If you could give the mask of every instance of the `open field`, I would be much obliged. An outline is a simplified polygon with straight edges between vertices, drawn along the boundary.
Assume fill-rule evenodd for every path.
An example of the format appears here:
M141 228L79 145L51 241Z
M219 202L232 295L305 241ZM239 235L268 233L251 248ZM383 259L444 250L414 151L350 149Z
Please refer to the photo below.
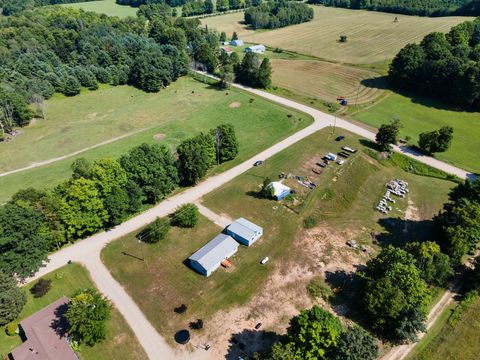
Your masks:
M174 148L184 139L201 131L206 131L221 123L227 122L235 125L240 145L240 153L236 160L224 164L216 169L219 171L237 164L293 133L310 124L312 120L306 115L277 105L256 96L234 89L219 91L190 78L182 78L163 91L157 94L148 94L129 86L111 87L69 98L58 97L48 101L47 120L38 120L33 126L23 129L24 133L11 142L0 144L0 170L6 171L73 152L112 138L139 130L145 130L109 144L82 153L76 156L47 165L0 178L0 203L7 201L11 195L20 189L31 186L40 188L57 184L71 175L70 165L77 157L84 157L92 160L102 157L111 157L116 158L131 148L144 142L151 143L160 141ZM233 108L229 105L235 102L241 103L240 107Z
M338 64L312 60L272 60L273 74L272 79L273 85L301 94L301 95L314 97L331 102L336 102L337 96L344 96L353 104L368 104L373 102L382 94L384 85L382 80L377 73L366 70Z
M448 317L451 313L451 309L447 309L442 315L440 319L440 327L432 329L432 336L426 335L414 349L408 359L411 360L452 360L456 359L467 360L473 360L478 359L478 355L480 351L480 342L478 341L480 334L480 299L477 298L463 313L460 320L453 326L447 322Z
M81 3L64 4L60 6L78 8L85 10L108 15L109 16L117 16L121 18L131 16L135 17L138 10L138 8L128 6L124 6L116 4L115 0L99 0L101 1L79 2Z
M402 47L411 42L419 41L429 32L438 31L447 32L452 26L469 19L465 17L451 17L431 18L397 15L399 22L393 23L396 15L384 13L314 6L315 16L311 22L286 27L281 29L269 31L264 30L254 31L247 29L243 23L243 13L236 13L202 19L202 23L231 35L233 31L237 31L239 37L246 41L282 48L317 57L343 63L360 64L382 62L392 58ZM348 43L341 43L337 41L341 34L347 35Z
M375 105L354 115L354 119L377 128L383 123L390 121L394 117L399 118L404 126L400 131L400 135L403 139L407 136L411 137L411 144L417 144L419 133L434 130L447 125L452 126L454 130L453 140L450 148L447 152L435 154L436 158L476 173L480 173L480 163L477 157L480 133L480 113L474 112L457 111L446 108L440 103L433 100L407 97L399 94L393 94Z
M105 341L92 347L82 346L80 352L81 359L86 360L129 359L145 359L146 355L137 340L135 336L123 318L117 310L113 309L111 313L112 316L108 323L107 338ZM94 286L86 270L79 265L71 264L51 273L44 278L52 280L51 290L44 296L40 298L34 298L29 290L33 285L33 283L25 287L28 300L19 318L21 319L25 318L60 298L62 295L72 296L77 290ZM0 327L0 357L6 356L12 349L21 344L21 340L19 336L10 337L6 335L4 327Z
M108 245L102 252L102 259L115 277L138 304L155 327L171 341L174 332L200 317L206 325L202 331L193 333L192 345L210 343L212 355L224 356L232 333L245 329L246 335L258 321L264 324L259 334L268 337L268 330L282 331L290 317L303 307L311 306L312 302L306 294L305 288L311 278L341 269L351 271L354 265L365 262L382 243L410 239L423 239L429 235L431 217L439 210L453 184L447 181L408 174L389 163L381 164L364 152L365 147L357 136L342 131L348 138L341 143L336 142L327 128L301 141L269 159L261 166L253 168L204 198L203 204L218 214L233 218L243 216L264 227L264 236L250 248L241 246L238 253L232 258L233 268L228 270L221 268L208 278L202 277L184 265L184 260L222 229L203 218L195 229L172 229L167 239L155 245L139 245L134 233ZM298 201L286 201L284 206L274 201L260 199L255 195L265 176L275 179L282 171L308 177L319 185L314 191L306 190L290 178L288 184L297 190L295 197ZM407 199L398 201L387 219L373 209L385 189L385 182L398 176L410 182L410 193ZM341 166L332 163L321 175L312 174L312 166L328 151L336 151L342 144L362 149ZM368 254L346 247L345 243L350 238L369 247ZM308 231L303 228L303 218L312 214L319 222L317 227ZM185 315L177 315L172 310L184 302L189 307ZM268 255L271 260L265 265L260 265L259 260ZM378 242L372 242L371 232L377 234ZM252 346L255 341L244 340ZM144 255L147 261L140 261ZM229 355L233 356L230 345Z

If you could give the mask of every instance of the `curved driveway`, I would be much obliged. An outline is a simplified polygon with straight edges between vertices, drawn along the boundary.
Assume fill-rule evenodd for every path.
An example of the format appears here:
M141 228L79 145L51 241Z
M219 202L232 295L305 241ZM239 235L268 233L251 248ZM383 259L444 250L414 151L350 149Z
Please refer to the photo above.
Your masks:
M93 280L100 291L107 296L121 313L134 332L150 359L160 359L164 360L176 358L200 359L208 358L208 352L199 350L192 354L178 354L169 346L161 335L156 331L124 289L111 275L100 259L100 253L103 247L110 242L138 229L151 222L157 217L165 216L174 211L180 204L195 202L205 195L228 182L251 168L254 161L259 159L263 160L272 156L313 133L334 123L334 116L295 102L260 90L248 88L235 84L234 86L263 97L269 100L306 113L314 117L314 123L265 150L239 165L218 175L210 177L199 184L167 199L150 209L108 231L101 232L62 249L50 255L48 263L32 278L27 281L31 281L63 266L70 260L84 264L89 271ZM463 170L429 157L415 154L400 148L396 147L395 151L401 152L424 163L464 179L473 175ZM338 118L335 125L369 139L374 140L375 134L363 128Z

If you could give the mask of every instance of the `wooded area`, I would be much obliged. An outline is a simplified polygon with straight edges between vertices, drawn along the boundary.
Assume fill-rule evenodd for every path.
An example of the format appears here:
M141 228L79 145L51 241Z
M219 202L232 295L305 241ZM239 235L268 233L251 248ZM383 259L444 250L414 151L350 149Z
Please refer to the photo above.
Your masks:
M312 20L314 15L313 9L305 4L305 3L282 0L276 0L269 2L262 2L260 1L258 6L252 6L246 9L244 16L245 20L245 23L250 25L255 29L263 28L270 29L274 29L305 22Z
M468 108L480 109L480 18L473 21L468 21L453 27L448 34L438 33L431 33L424 37L420 44L409 44L402 49L393 60L389 72L389 79L392 86L404 90L427 97L436 97L447 103Z

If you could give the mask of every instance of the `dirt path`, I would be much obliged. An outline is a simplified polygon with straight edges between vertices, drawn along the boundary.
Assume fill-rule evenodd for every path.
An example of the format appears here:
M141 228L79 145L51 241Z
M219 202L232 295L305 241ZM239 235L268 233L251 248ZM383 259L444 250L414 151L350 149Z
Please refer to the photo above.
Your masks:
M428 315L427 320L426 326L428 331L434 324L445 309L453 302L458 290L460 281L458 277L453 285L448 289L445 292L440 300L433 306ZM418 341L414 343L403 345L398 346L390 350L386 355L381 358L381 360L401 360L405 359L416 345L427 333L422 333L418 335Z
M199 208L199 212L204 216L214 223L222 228L225 228L233 222L233 219L230 218L224 215L221 215L217 214L211 210L202 205L200 202L196 202L197 207Z
M69 158L78 155L82 153L96 148L105 145L109 144L147 130L150 128L144 128L116 137L110 139L88 147L79 150L62 156L42 161L33 163L28 166L9 171L0 174L0 178L6 176L21 172L46 165Z

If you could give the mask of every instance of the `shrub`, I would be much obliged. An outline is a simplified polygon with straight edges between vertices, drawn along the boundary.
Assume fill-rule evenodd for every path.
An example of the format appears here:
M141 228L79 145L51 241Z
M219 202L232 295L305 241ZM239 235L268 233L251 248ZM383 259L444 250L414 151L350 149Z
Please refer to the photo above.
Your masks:
M307 291L310 296L315 299L322 298L322 299L327 301L328 300L333 296L333 292L331 288L325 283L323 279L319 277L316 277L311 280L307 286Z
M142 241L149 243L156 243L161 240L165 238L168 233L170 229L170 224L168 220L163 218L158 218L152 222L147 228L138 235L138 238Z
M18 334L18 323L16 322L12 322L8 324L7 324L5 328L5 331L8 336L16 336L14 335Z
M184 228L192 228L198 223L199 217L199 212L198 207L194 204L186 204L177 209L173 217L172 224Z
M317 222L317 220L312 214L304 219L303 224L305 229L310 229L316 226Z
M48 293L51 287L51 282L53 282L49 279L40 279L30 290L31 294L36 298L38 298L42 297Z

